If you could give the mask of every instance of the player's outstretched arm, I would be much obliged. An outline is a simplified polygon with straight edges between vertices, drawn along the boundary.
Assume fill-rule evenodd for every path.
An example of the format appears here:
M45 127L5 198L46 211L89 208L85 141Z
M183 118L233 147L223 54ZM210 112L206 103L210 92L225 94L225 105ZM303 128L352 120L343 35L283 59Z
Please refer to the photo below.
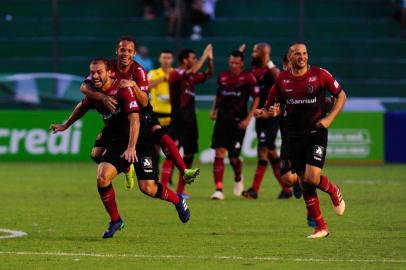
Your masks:
M186 71L186 74L196 74L202 67L207 59L211 56L213 52L212 47L213 49L212 44L208 44L205 49L202 55L195 65L194 63L192 68Z
M89 98L97 100L102 101L105 106L112 112L116 111L117 102L114 98L97 91L93 85L87 82L83 82L80 87L80 91Z
M134 112L132 113L131 113L127 116L130 123L129 135L129 139L128 146L124 153L122 155L127 161L133 163L138 161L136 153L136 145L138 140L140 125L139 113Z
M85 108L82 104L82 102L79 102L69 117L67 121L63 124L51 124L49 128L49 129L53 131L54 134L60 132L64 131L69 128L72 124L76 122L76 121L84 116L88 110L88 108Z
M334 120L339 113L340 113L343 108L347 98L346 94L343 89L338 95L332 109L331 110L329 114L325 117L319 120L316 124L317 127L320 128L328 128Z

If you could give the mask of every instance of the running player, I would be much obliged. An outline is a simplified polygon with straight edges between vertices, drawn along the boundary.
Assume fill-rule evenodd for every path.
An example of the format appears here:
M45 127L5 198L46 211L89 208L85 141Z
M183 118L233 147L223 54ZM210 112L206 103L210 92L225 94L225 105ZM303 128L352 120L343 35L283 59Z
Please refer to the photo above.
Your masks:
M258 199L258 192L261 184L269 161L272 167L274 176L280 185L281 186L281 190L278 196L279 199L286 199L291 197L292 195L290 188L285 185L282 180L279 166L280 158L277 152L275 142L279 126L279 117L275 118L265 119L257 118L255 124L258 142L257 146L258 162L252 185L249 189L245 190L242 195L247 198ZM250 71L256 78L260 91L260 100L259 107L262 108L268 96L270 90L275 81L276 78L279 74L279 69L275 66L271 60L271 46L267 43L258 43L254 45L252 53L252 66Z
M184 162L189 169L192 166L194 155L198 150L198 132L195 108L195 85L203 83L213 74L213 49L211 44L208 44L199 60L196 58L196 54L193 50L185 49L180 52L178 57L179 67L175 69L170 73L169 78L171 109L171 123L168 134L177 142L179 148L183 147L184 155ZM163 185L167 185L172 174L173 162L167 158L162 165L162 173L161 180ZM184 179L180 176L177 187L177 193L184 194L184 189L185 183ZM206 61L208 65L206 72L199 72Z
M307 209L310 215L316 221L316 229L308 238L319 238L329 236L329 231L321 213L316 188L328 193L332 201L334 209L337 215L343 215L345 210L345 203L341 195L340 189L325 176L321 175L326 153L328 134L327 129L342 109L346 100L346 94L339 84L328 71L318 67L308 65L307 46L303 43L294 43L289 47L288 56L291 67L289 71L282 72L278 77L271 91L264 108L270 111L273 116L277 115L270 105L280 103L285 104L287 126L288 154L292 172L297 172L303 189L303 195ZM328 90L336 99L330 112L326 117L325 95Z
M109 96L114 98L117 103L115 112L111 112L102 102L86 97L77 105L74 111L65 124L61 125L52 124L50 127L55 133L67 128L83 115L90 109L95 109L102 116L105 126L109 128L111 141L109 142L105 153L102 157L97 169L97 184L100 197L111 219L108 229L103 234L103 238L113 237L116 231L121 230L124 226L123 221L119 214L115 198L115 193L112 182L116 175L124 171L130 164L134 163L140 190L145 194L151 197L159 198L173 203L182 222L187 222L190 217L190 212L186 204L185 200L169 189L163 186L158 182L157 175L157 170L151 157L152 153L152 142L147 134L148 130L140 129L140 120L138 103L133 90L129 87L120 88L120 80L111 78L111 72L108 67L108 62L103 59L96 59L91 61L90 66L90 73L91 79L95 88Z
M228 60L229 70L218 74L218 87L216 97L214 101L210 115L211 118L216 121L214 128L211 147L215 150L215 159L213 167L213 172L216 191L211 195L211 199L224 200L223 186L224 164L224 158L227 151L230 163L234 171L234 178L235 182L233 191L235 196L240 196L243 190L242 162L239 158L243 141L247 127L259 103L259 88L256 80L252 73L243 71L244 61L244 54L239 51L233 51L230 55ZM247 108L248 102L250 95L254 100L249 113Z
M132 37L124 36L118 40L116 47L117 60L110 60L109 65L112 71L113 78L121 79L120 87L132 87L141 109L141 122L149 126L150 135L155 143L160 145L165 155L171 159L177 167L187 182L193 182L195 178L199 173L199 169L187 169L185 164L177 149L176 145L170 137L164 133L157 119L152 110L152 107L148 100L148 83L147 74L141 65L133 60L136 50L136 41ZM90 80L86 80L80 87L81 92L90 98L98 100L102 102L111 110L115 109L116 103L113 98L107 96L102 93L96 91ZM103 154L106 147L104 143L103 135L108 134L108 129L100 133L98 138L92 151L92 158L97 162ZM132 178L126 177L126 183L127 189L131 189L134 184Z

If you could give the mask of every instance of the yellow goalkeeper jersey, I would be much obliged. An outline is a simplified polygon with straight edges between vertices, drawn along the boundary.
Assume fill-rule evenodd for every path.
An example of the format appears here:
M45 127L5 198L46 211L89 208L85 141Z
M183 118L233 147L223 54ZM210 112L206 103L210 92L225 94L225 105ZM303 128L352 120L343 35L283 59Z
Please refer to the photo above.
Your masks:
M170 96L169 84L166 79L155 86L150 88L150 100L152 107L153 105L153 110L156 114L161 125L162 126L166 126L170 124L170 115L171 111ZM159 80L164 78L168 78L169 73L165 73L165 71L161 68L151 70L148 74L149 81Z

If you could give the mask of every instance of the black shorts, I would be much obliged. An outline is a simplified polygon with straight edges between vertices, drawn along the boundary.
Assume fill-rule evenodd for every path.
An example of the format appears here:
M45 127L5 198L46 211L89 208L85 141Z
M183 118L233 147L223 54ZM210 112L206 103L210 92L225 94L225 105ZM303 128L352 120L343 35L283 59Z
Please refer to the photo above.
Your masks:
M218 148L226 148L228 152L229 157L239 157L240 155L243 142L246 131L238 128L238 123L227 123L223 121L216 121L212 137L212 141L211 148L215 149Z
M275 142L277 134L279 127L279 118L274 118L272 117L268 119L256 119L255 126L258 142L258 147L265 147L269 149L274 150L276 147Z
M141 109L141 124L145 125L146 130L150 131L152 127L156 125L160 125L160 124L157 117L153 111L153 108L151 104L149 102L148 105L142 108Z
M94 144L93 147L100 147L107 148L111 140L111 132L110 132L108 127L104 127L101 131L97 136Z
M138 162L134 163L135 172L138 180L153 180L158 181L158 173L156 160L153 157L153 152L154 150L153 145L150 139L139 138L136 148L136 152L138 160ZM110 163L115 167L118 173L125 171L129 167L131 163L121 156L127 148L128 144L128 139L126 140L113 140L109 145L106 152L102 158L102 162Z
M282 138L282 141L280 151L280 174L283 175L290 171L291 169L289 158L288 147L286 139Z
M313 130L306 134L298 136L290 135L288 137L288 145L289 159L291 163L291 168L293 172L305 171L306 164L312 165L321 168L323 168L325 160L328 138L328 133L327 129L320 129L318 130Z
M172 121L168 129L168 134L175 142L177 144L178 148L182 147L185 154L194 154L198 152L198 132L197 121L190 122L176 121Z

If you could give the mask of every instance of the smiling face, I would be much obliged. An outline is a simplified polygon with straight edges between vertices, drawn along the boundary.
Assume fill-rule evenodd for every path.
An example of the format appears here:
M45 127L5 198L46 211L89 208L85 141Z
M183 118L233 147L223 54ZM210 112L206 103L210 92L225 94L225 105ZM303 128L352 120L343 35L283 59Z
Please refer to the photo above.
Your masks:
M111 74L106 65L103 61L95 61L97 62L92 62L90 65L90 71L91 79L95 87L99 89L103 89L103 87L107 84L110 79Z
M289 49L289 62L292 68L296 70L302 70L306 68L307 68L308 62L308 55L306 45L302 44L293 44Z
M127 40L123 40L118 43L116 51L118 63L120 66L125 67L129 66L133 63L133 59L136 53L135 49L135 45L134 42Z

